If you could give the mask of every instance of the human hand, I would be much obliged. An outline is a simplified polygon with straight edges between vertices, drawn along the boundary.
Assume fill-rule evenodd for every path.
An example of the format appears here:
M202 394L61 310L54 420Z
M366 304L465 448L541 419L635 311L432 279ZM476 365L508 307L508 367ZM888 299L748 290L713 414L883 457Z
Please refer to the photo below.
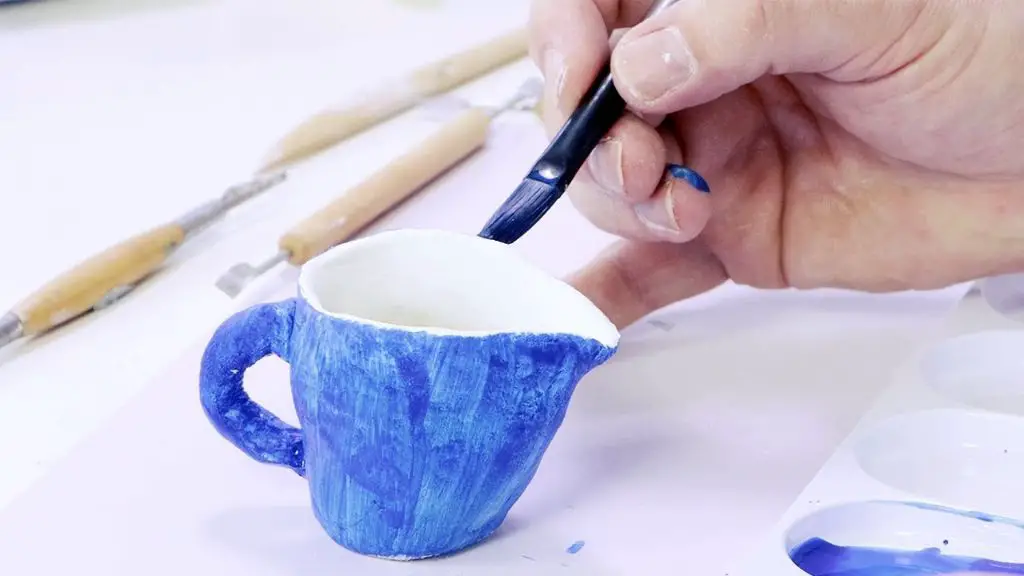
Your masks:
M1024 51L1024 4L1017 0L817 0L682 0L653 19L637 24L652 0L535 0L531 15L531 54L546 76L545 124L552 135L569 115L610 53L616 85L631 108L596 150L567 193L578 210L600 228L625 238L569 280L622 327L661 307L715 287L727 280L762 288L836 287L872 291L937 288L976 278L1024 269ZM690 166L710 182L710 195L663 174L670 162ZM609 42L610 30L634 26L631 30Z

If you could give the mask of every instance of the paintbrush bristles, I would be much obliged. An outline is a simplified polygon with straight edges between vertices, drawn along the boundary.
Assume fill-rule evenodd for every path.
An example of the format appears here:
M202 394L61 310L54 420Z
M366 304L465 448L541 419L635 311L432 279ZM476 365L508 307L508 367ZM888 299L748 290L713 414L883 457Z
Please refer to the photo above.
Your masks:
M510 244L523 235L539 221L563 192L554 185L528 178L523 180L514 192L499 208L480 232L480 237Z

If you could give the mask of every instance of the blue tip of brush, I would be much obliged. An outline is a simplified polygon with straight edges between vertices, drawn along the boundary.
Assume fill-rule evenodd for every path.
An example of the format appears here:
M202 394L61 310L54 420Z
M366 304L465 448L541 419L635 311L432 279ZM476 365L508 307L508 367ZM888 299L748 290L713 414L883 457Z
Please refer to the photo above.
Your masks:
M561 196L562 192L556 185L528 178L523 180L513 193L491 218L480 233L480 237L510 244L520 238L536 224Z

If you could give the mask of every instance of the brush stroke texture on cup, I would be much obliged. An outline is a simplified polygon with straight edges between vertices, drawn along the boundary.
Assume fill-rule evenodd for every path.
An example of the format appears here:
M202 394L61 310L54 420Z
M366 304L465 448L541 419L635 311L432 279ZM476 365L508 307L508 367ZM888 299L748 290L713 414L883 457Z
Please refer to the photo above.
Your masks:
M596 331L597 338L565 332L439 330L399 326L325 312L307 298L301 297L253 307L229 318L212 337L202 360L200 383L202 406L218 431L256 461L289 467L309 481L314 513L328 534L340 545L362 554L397 559L417 559L453 553L478 543L495 531L533 478L546 449L561 423L578 380L613 354L618 340L613 327ZM302 430L291 427L250 400L242 388L244 370L271 353L290 363L292 392ZM471 294L457 303L458 307L474 306ZM594 307L592 317L606 321ZM502 245L474 238L472 242Z

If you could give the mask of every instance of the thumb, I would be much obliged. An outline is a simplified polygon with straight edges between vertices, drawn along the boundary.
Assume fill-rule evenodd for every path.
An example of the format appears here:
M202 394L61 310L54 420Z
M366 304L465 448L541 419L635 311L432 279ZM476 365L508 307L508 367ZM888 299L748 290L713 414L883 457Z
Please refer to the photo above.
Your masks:
M721 263L699 239L685 244L620 241L602 252L590 263L570 276L567 281L588 298L620 329L665 306L710 290L725 282L727 275Z
M661 13L641 23L625 34L613 51L611 64L617 89L634 110L643 113L666 114L707 102L768 74L810 73L826 74L838 81L855 81L884 75L908 63L934 45L948 21L935 3L923 1L862 0L855 2L844 0L682 0Z

